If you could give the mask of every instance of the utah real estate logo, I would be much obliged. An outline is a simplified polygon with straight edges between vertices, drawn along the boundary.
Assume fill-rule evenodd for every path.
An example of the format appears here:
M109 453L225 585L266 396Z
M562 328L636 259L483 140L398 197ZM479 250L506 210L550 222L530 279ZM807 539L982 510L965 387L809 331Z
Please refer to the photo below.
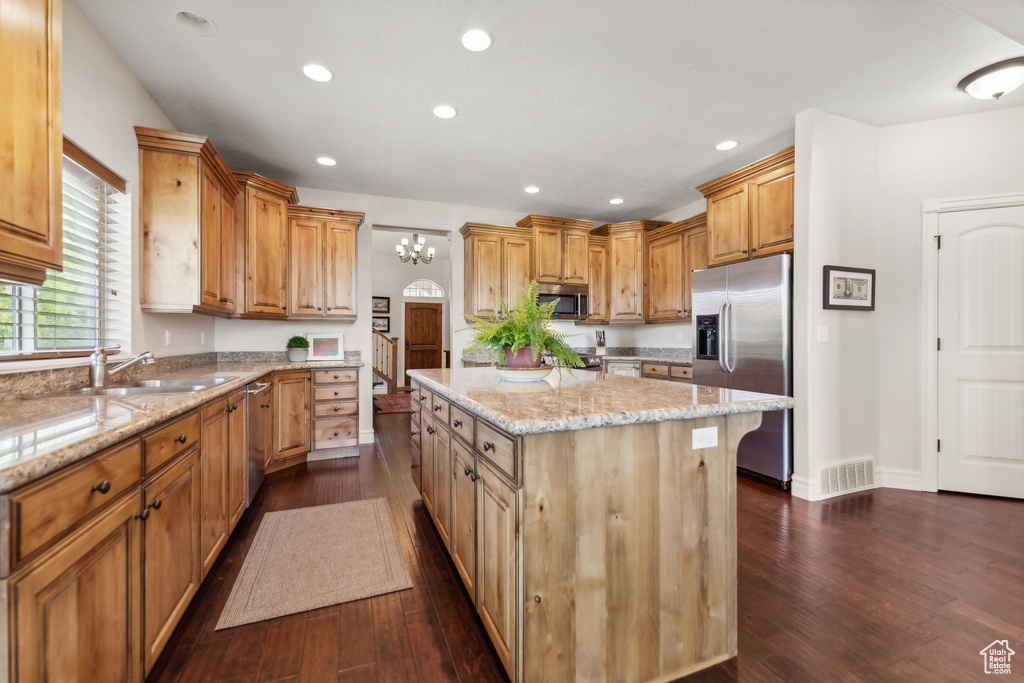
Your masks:
M979 652L984 657L984 672L987 674L1011 674L1011 669L1010 658L1016 653L1008 647L1008 640L996 640Z

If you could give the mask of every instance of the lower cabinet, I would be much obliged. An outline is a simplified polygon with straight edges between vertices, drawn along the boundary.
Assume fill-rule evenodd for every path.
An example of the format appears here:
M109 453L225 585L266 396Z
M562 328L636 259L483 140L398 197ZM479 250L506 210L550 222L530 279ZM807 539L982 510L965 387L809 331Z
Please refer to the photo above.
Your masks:
M246 506L247 462L245 404L244 390L206 406L201 412L201 437L202 451L200 459L201 469L201 536L202 578L206 576L214 563Z
M433 518L436 526L446 547L450 547L451 509L452 484L451 477L451 437L446 428L435 422L433 438L433 469L434 501Z
M228 480L227 484L228 492L229 533L233 530L247 507L248 467L248 441L247 398L246 391L243 389L230 396L228 400Z
M433 419L424 411L421 417L421 462L420 466L421 480L420 492L425 507L433 520L434 514L435 489L434 480L434 436L436 432Z
M471 598L475 600L476 574L476 482L478 478L476 471L476 459L472 451L457 440L453 440L451 447L452 478L451 537L449 548L453 563Z
M272 411L273 422L274 446L268 457L267 472L280 468L275 466L291 458L304 455L310 450L311 438L310 400L311 396L311 380L309 370L276 372L272 376L272 380L275 403Z
M358 446L359 437L358 394L358 369L335 368L331 369L313 371L313 431L312 448L317 450Z

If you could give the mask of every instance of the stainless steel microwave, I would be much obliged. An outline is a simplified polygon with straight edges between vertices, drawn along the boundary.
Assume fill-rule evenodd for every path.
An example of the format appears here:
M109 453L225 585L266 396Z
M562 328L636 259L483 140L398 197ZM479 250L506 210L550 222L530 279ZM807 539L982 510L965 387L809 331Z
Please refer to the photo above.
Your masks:
M539 302L542 305L552 301L557 301L552 319L565 319L582 320L587 318L589 313L588 302L588 288L584 285L540 285Z

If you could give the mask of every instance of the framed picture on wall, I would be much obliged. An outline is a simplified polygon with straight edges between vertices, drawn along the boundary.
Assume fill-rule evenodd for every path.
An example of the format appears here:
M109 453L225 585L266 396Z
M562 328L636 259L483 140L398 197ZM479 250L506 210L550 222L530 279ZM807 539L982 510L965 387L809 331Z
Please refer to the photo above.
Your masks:
M390 316L372 316L372 328L383 333L390 333Z
M306 335L309 344L309 353L307 357L310 360L344 360L343 335L339 334L310 333Z
M873 311L875 307L875 270L858 268L833 266L825 265L823 276L823 308L828 309Z
M373 313L390 313L390 297L382 296L372 296L371 309Z

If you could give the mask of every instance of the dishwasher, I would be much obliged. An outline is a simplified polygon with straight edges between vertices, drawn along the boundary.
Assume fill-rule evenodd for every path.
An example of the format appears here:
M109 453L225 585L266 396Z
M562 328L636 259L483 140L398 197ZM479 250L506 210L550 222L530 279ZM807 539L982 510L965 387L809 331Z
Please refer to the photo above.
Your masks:
M247 434L248 438L247 487L247 505L251 505L256 493L263 481L266 458L270 446L271 430L271 408L272 394L270 382L255 382L247 385Z

